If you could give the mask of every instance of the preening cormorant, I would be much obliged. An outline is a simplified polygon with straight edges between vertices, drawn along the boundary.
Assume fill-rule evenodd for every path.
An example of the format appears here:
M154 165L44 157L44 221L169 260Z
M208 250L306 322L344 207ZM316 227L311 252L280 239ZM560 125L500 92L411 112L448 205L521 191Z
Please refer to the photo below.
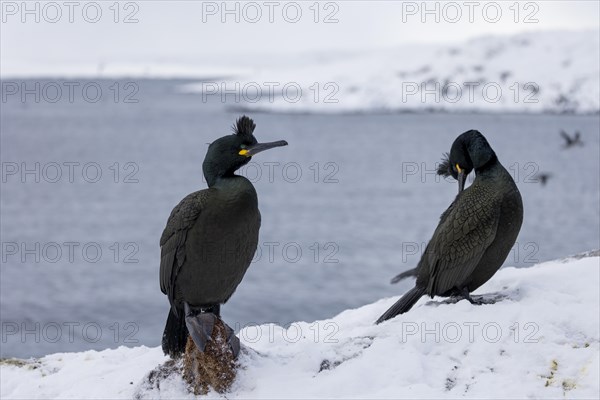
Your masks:
M203 172L209 188L189 194L172 210L161 238L160 286L163 293L167 294L171 305L162 340L163 352L175 358L183 354L189 333L199 350L204 351L207 340L210 340L215 320L220 317L220 305L227 301L240 283L256 251L261 220L256 192L251 182L244 177L235 174L236 170L249 162L252 156L267 149L287 145L286 140L259 144L253 134L255 125L252 119L244 116L237 120L233 134L219 138L210 145L203 163ZM228 326L228 342L235 356L239 351L239 341Z
M500 267L508 255L517 238L522 223L523 209L521 196L515 183L511 176L498 160L496 155L483 135L474 129L460 135L454 142L450 152L438 170L438 175L453 176L459 183L459 193L448 209L441 215L439 223L416 268L399 275L397 280L413 274L417 277L415 287L408 292L380 317L376 323L380 323L408 311L423 295L436 296L459 296L476 304L470 294L490 279ZM477 175L470 187L464 189L465 179L473 169Z

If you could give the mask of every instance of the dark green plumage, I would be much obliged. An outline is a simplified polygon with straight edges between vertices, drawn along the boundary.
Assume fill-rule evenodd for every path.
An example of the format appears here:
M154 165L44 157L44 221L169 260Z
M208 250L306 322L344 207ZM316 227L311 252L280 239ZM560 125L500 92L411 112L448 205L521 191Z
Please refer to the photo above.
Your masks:
M423 295L436 296L462 296L471 301L469 294L489 280L501 266L515 242L522 223L523 213L522 199L514 180L501 164L485 138L477 131L471 130L460 135L454 142L450 153L440 167L437 173L447 176L451 175L459 181L459 193L452 204L442 215L439 223L416 268L399 275L391 281L395 282L407 276L416 275L416 285L378 319L377 324L408 311ZM466 189L462 190L465 178L474 168L476 177L472 185Z
M235 171L247 163L253 155L270 148L287 145L285 141L259 144L253 134L256 124L249 118L244 116L238 120L234 128L234 134L220 138L210 145L203 164L203 169L209 188L189 194L172 210L161 238L160 286L163 293L167 294L171 307L162 342L164 352L174 357L181 355L185 348L188 332L201 352L210 336L215 317L219 317L220 306L230 298L243 278L256 250L261 219L256 191L250 181L244 177L235 175ZM239 346L234 335L229 334L234 353Z

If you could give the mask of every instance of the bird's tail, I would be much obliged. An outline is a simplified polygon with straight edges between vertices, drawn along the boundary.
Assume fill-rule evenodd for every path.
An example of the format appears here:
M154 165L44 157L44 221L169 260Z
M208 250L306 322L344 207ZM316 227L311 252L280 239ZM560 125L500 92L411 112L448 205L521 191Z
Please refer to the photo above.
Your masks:
M414 268L409 270L401 273L391 279L390 284L394 284L406 278L411 277L416 277L417 273L417 267Z
M414 305L426 292L425 288L416 286L406 293L391 307L382 315L379 318L376 322L378 324L410 310Z
M171 307L167 320L162 339L162 348L165 355L168 355L172 358L179 358L184 353L188 335L188 331L182 310L179 310L179 316L175 314Z

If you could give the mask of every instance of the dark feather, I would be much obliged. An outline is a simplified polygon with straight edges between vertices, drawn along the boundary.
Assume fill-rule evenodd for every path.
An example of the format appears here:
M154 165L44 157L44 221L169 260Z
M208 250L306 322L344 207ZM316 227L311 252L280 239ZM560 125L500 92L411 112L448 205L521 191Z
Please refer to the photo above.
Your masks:
M411 309L416 303L425 293L425 289L417 286L409 291L404 295L382 315L379 318L375 323L379 324L396 316L404 313Z
M394 284L406 278L411 277L416 277L418 273L418 268L416 267L414 268L399 274L393 278L391 279L390 284Z
M252 137L253 133L256 126L252 119L244 115L237 120L235 125L233 128L235 134L241 137Z
M210 189L206 189L192 193L187 196L172 210L160 240L161 251L160 274L160 286L163 293L167 294L173 308L174 315L177 315L174 302L176 289L175 284L180 269L184 262L186 250L185 245L188 230L194 225L202 210Z
M493 191L488 188L477 191L465 191L460 194L450 207L451 209L443 214L440 223L436 229L419 263L418 268L425 268L429 273L427 292L430 296L443 295L455 286L460 287L471 275L488 248L495 238L500 217L500 203L501 199L494 195Z
M446 177L452 176L452 170L449 159L449 153L445 153L439 166L437 172L437 174Z

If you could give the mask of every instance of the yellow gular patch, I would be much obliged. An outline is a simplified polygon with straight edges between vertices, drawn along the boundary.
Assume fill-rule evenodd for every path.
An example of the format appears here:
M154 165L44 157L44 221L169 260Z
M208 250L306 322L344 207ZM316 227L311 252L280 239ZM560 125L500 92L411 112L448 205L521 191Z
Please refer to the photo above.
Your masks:
M462 171L458 163L455 165L455 166L458 172L461 173Z
M246 149L241 149L243 150L240 150L238 154L240 155L247 156L249 157L248 153L250 152Z

